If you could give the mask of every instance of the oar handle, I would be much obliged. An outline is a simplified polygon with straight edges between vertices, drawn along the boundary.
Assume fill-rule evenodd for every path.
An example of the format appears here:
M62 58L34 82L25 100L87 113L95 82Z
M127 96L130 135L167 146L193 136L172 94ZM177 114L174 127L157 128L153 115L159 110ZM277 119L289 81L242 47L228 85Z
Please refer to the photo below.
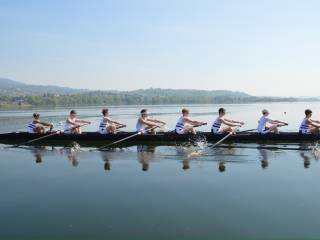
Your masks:
M191 125L191 126L195 128L198 127L204 126L208 124L206 123L201 123L203 124Z

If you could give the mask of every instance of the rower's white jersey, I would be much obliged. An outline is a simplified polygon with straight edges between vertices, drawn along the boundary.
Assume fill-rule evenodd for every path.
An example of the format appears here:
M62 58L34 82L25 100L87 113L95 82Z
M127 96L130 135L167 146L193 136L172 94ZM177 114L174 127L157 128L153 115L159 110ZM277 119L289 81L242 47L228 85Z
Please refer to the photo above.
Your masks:
M108 133L107 129L109 125L109 118L105 117L104 116L101 120L100 124L99 125L99 133L102 134L106 134Z
M186 122L183 116L182 116L177 120L175 128L175 132L178 134L183 134L184 132L185 124Z
M64 133L71 133L71 129L75 126L73 125L67 121L66 121L64 125ZM74 120L71 121L76 124L76 119ZM67 119L70 120L72 119Z
M216 134L217 134L221 132L221 129L222 121L220 117L217 117L213 122L211 129L212 132Z
M308 134L310 133L310 129L309 125L308 120L307 118L304 118L301 123L299 128L299 132L303 134Z
M272 121L272 120L264 116L262 116L259 121L258 124L257 132L258 131L260 133L267 133L265 132L269 130L266 129L266 124L269 123L273 122Z
M27 132L30 133L34 133L34 129L38 126L33 122L35 121L31 121L31 122L27 124Z
M136 131L145 132L146 128L147 130L147 125L143 124L140 120L140 118L139 118L136 124Z

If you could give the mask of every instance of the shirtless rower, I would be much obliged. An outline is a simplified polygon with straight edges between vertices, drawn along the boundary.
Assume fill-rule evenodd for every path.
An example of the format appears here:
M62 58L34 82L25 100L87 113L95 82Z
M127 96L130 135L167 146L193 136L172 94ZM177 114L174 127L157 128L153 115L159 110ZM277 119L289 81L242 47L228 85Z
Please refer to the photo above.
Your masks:
M45 127L50 127L50 130L54 129L53 128L53 124L46 122L41 121L40 118L40 114L38 113L34 113L33 116L33 120L28 124L27 125L27 132L30 133L35 133L44 134L45 132Z
M109 111L107 108L103 108L105 109L102 109L103 118L102 119L99 126L99 133L102 134L106 134L110 133L112 134L116 134L118 129L121 128L125 127L127 126L111 119L109 116Z
M175 128L175 132L178 134L187 134L189 133L196 134L196 132L194 128L197 127L205 125L207 125L207 123L198 121L192 120L189 115L190 115L190 111L188 109L184 108L182 110L182 115L177 121Z
M258 133L263 134L270 133L274 133L278 134L279 132L278 128L284 126L288 125L288 123L281 121L277 120L273 120L269 118L268 117L270 113L267 109L263 109L262 111L262 115L263 115L260 119L258 123L258 127L257 129Z
M319 133L320 125L320 121L315 120L311 119L312 115L312 110L308 109L306 109L305 112L305 118L303 119L299 128L299 133L304 134L313 134L318 135Z
M218 111L219 116L216 118L212 125L211 132L214 134L221 134L228 133L235 134L237 129L236 127L240 127L244 125L244 122L240 121L232 120L225 118L226 112L227 111L223 108L220 108ZM225 128L222 124L226 125Z
M69 134L81 134L81 125L78 124L90 124L91 122L83 120L77 118L77 113L75 110L71 110L70 113L70 115L66 121L64 127L64 133Z
M139 132L143 133L156 134L156 127L160 127L165 124L165 122L158 120L150 118L148 115L147 109L142 109L140 112L141 115L138 119L136 126L136 130ZM150 130L148 130L150 128L154 128ZM148 131L146 131L147 129Z

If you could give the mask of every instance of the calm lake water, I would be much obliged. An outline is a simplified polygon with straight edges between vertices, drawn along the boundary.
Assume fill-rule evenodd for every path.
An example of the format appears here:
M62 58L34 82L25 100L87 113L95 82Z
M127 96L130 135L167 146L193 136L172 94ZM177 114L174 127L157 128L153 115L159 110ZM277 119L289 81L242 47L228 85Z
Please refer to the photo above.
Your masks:
M291 150L283 150L281 145L272 150L256 144L243 144L238 148L226 149L222 148L212 149L202 142L197 147L175 146L137 146L105 152L92 152L80 146L70 147L25 147L11 150L0 144L0 239L208 239L320 239L320 166L318 149L310 150L299 150L316 144L311 143L307 146L290 145ZM262 108L268 108L272 111L271 117L291 123L282 131L295 131L303 117L303 110L308 107L313 109L315 118L320 119L320 103L279 103L271 104L226 105L230 118L243 120L247 123L243 129L255 128ZM0 132L23 130L26 123L30 120L33 110L22 111L0 111ZM122 120L129 127L125 130L133 130L138 113L143 106L109 107L114 119ZM148 106L149 111L156 117L168 123L168 131L172 129L182 106ZM219 106L215 105L188 105L195 118L211 123ZM77 107L79 116L90 120L94 123L84 130L96 131L100 116L100 107ZM59 123L66 118L69 109L38 110L44 119L52 120L59 129ZM199 152L197 156L189 157L193 151ZM210 130L209 125L198 130Z

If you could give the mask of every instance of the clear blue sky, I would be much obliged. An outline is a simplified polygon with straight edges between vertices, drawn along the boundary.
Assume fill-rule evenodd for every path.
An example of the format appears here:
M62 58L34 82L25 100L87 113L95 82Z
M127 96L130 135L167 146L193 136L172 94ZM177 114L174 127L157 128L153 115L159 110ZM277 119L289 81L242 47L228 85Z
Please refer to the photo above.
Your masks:
M319 95L320 59L320 1L258 0L222 0L218 1L186 0L149 0L115 1L45 0L0 0L0 76L35 84L53 84L74 87L96 89L114 89L127 90L153 87L172 88L219 89L239 90L258 95L300 96Z

